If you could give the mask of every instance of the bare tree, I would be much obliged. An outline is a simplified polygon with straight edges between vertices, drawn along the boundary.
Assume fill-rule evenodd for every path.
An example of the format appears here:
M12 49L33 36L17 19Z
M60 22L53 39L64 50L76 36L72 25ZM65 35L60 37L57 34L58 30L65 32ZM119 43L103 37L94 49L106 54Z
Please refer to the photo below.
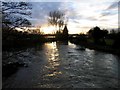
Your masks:
M58 24L59 26L59 31L60 31L64 24L64 21L63 20L59 20Z
M66 15L62 12L58 11L51 11L49 14L48 23L51 25L55 26L57 30L57 26L59 26L59 30L64 24L64 15Z
M2 26L4 31L6 27L7 28L7 32L5 36L4 34L5 37L2 38L5 39L9 36L9 33L17 27L21 27L31 25L31 24L27 18L24 17L31 15L30 11L31 9L31 4L26 2L2 2L2 12L1 10L2 14Z

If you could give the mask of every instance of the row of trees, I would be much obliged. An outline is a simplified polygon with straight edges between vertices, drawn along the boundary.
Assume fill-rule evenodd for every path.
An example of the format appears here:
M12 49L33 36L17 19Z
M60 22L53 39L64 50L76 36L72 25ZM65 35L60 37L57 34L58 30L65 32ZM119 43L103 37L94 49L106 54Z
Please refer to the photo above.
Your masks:
M97 44L102 45L100 44L105 45L106 45L105 39L107 41L108 40L112 40L113 42L112 47L115 48L120 48L120 41L119 43L120 37L120 32L116 32L116 34L114 30L114 33L112 29L112 32L108 33L108 31L104 29L102 31L100 28L96 26L96 27L90 29L87 34L89 35L89 38L93 38L95 44Z
M100 28L96 26L97 27L92 28L88 31L88 35L91 37L93 37L95 44L100 44L101 43L105 44L105 38L104 40L105 37L108 33L108 31L104 29L102 31ZM102 40L102 41L101 42L101 40Z
M40 30L38 29L33 30L29 29L26 31L25 32L23 27L31 27L31 22L27 19L30 18L31 14L32 5L30 3L26 2L2 2L2 12L1 10L2 16L2 42L3 48L9 48L10 46L15 47L21 45L19 46L23 45L22 46L26 45L30 45L30 43L33 44L30 42L44 42L45 39L44 38L41 34ZM15 28L20 28L24 31L19 31Z
M27 27L31 26L31 22L27 19L29 17L30 18L32 6L30 3L26 2L2 2L2 11L1 11L3 16L2 17L2 28L3 38L2 36L3 41L8 40L11 36L12 35L13 35L13 32L15 34L15 31L17 35L18 34L18 33L20 34L23 35L20 33L23 33L23 32L17 32L16 30L16 26L18 28L20 28L24 30L22 27ZM58 32L61 33L61 32L64 33L64 31L62 31L63 27L63 25L64 27L66 23L65 20L65 13L58 10L54 11L51 11L48 16L49 17L48 20L48 24L53 26L55 27L55 31L58 37ZM28 31L24 33L25 35L25 33L30 32L32 33L30 34L36 34L41 33L40 31L38 32L37 28L36 30L32 30L28 29ZM57 27L59 27L59 30L57 30ZM17 36L15 35L13 36Z
M97 26L92 28L86 33L88 34L83 34L83 33L73 36L72 35L69 39L72 43L79 44L79 45L93 49L102 51L107 52L118 54L120 54L120 31L116 31L118 30L114 31L117 33L113 33L113 31L109 33L108 32L106 29L101 29Z

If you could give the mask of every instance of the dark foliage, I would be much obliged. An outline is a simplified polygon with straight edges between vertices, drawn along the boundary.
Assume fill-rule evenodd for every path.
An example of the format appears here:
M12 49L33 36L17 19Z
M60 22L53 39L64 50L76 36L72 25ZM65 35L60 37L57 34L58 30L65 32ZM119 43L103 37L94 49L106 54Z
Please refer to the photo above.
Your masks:
M115 34L115 35L113 47L119 49L120 49L120 32L118 33Z
M57 31L56 34L56 40L60 40L63 41L68 40L68 35L69 37L68 32L68 30L66 24L63 30L64 31Z
M94 40L95 44L99 44L104 43L104 39L105 37L108 33L108 31L106 30L102 30L98 27L97 26L93 28L88 31L88 33ZM99 40L102 39L102 42Z
M31 15L30 11L31 7L31 4L30 4L26 2L2 2L2 24L3 38L1 39L6 40L10 34L10 32L16 28L16 27L20 27L27 26L31 25L31 24L27 18L24 17L27 16Z

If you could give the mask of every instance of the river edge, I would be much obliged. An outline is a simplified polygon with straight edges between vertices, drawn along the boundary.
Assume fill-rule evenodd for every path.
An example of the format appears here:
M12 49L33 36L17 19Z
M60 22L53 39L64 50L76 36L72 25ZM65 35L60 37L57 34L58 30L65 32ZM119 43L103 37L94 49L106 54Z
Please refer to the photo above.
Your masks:
M58 45L59 44L55 42L51 42L53 43L46 43L49 45L47 46L52 45L53 45L54 49L56 47L57 48L60 50L58 53L61 55L63 55L64 59L66 59L64 62L63 60L63 63L66 62L66 64L62 64L64 68L65 67L66 67L65 71L66 73L66 69L67 69L69 74L68 76L70 75L70 77L70 78L66 80L70 80L72 79L71 77L75 77L72 75L75 74L78 75L79 77L79 74L76 74L77 70L76 72L76 68L79 72L78 72L79 73L83 74L82 73L81 70L82 68L81 67L85 67L83 66L85 65L89 65L87 64L81 63L81 61L85 62L90 60L94 61L94 59L91 57L88 56L93 56L94 58L94 54L96 58L95 61L96 63L97 61L96 65L94 62L95 65L99 67L100 64L100 66L103 65L103 68L105 64L105 68L107 66L106 63L103 62L109 61L108 62L112 60L112 61L116 61L116 58L115 60L113 59L117 57L115 56L114 58L112 54L104 53L99 52L93 50L87 49L84 51L79 50L79 49L81 46L70 43L68 45L64 45L62 44L63 45L61 46L65 48L59 48L61 44L61 43ZM39 64L37 64L39 61L37 63L35 62L34 61L35 60L33 57L32 61L33 61L31 64L33 64L32 67L33 65L35 66L31 68L31 66L28 62L28 67L22 67L25 65L20 64L22 65L18 65L21 68L18 68L18 70L19 74L14 74L11 76L5 79L3 79L3 87L7 87L6 84L11 85L11 82L10 84L5 82L9 81L7 82L11 81L10 78L13 77L17 75L19 76L21 74L22 75L24 75L24 73L19 72L20 71L23 69L23 72L25 69L25 71L29 69L31 69L31 72L27 73L26 72L25 76L28 74L28 75L33 74L31 73L35 70L35 72L40 69L41 66L40 65L41 61ZM76 57L76 55L81 59L75 58L69 58L70 57L65 56L67 54L71 56L75 55ZM48 50L50 50L50 54L49 52L49 56L51 54L55 52L53 52L51 53L51 50L53 50L53 47L52 49L48 48L46 48L45 51ZM104 88L104 86L112 87L111 85L103 84L102 83L102 82L100 83L102 84ZM33 48L37 48L37 50L41 52L42 49L38 48L40 47L35 47ZM98 73L98 74L96 72L95 76L96 78L96 75L98 75L97 77L102 77L101 75L99 76L99 71ZM39 65L39 67L37 70L36 65L36 64ZM83 73L86 75L89 75L87 70L87 73ZM66 52L66 53L62 51L66 50L65 51L67 50L69 52ZM84 68L83 69L83 71L87 69L87 67L86 67ZM71 68L68 69L68 67L70 67L73 66L73 68ZM29 77L28 81L32 80ZM109 79L112 80L109 78L107 79L105 79L109 81ZM78 68L80 67L80 68L81 68L80 71L79 70ZM27 85L24 86L24 83L23 86L25 87L27 87ZM60 71L63 70L65 69L60 69ZM46 75L49 74L47 71ZM35 75L41 75L40 73L38 74ZM92 75L93 75L94 78L94 74L90 73ZM83 78L83 82L85 79L86 78ZM34 49L29 50L32 51L30 50L34 51ZM42 59L41 55L43 55L42 53L40 56ZM83 56L83 59L80 58L82 58L81 55ZM71 72L71 69L74 71ZM72 74L71 74L69 72L74 73ZM14 83L14 78L12 78L13 80ZM67 57L68 59L68 60L65 58ZM20 81L16 81L16 83L18 82ZM48 82L44 83L44 84L48 84L46 83ZM90 78L88 77L87 77L88 79L87 80ZM105 76L103 79L106 78ZM97 78L98 80L99 81L99 78ZM16 86L18 85L13 84ZM57 44L57 46L54 45ZM75 61L78 60L78 62ZM14 66L16 65L14 64L13 64ZM96 70L100 71L98 69ZM21 77L17 78L19 79ZM25 79L26 81L28 80L26 79ZM100 59L99 57L100 54ZM59 53L61 52L61 54ZM97 54L95 53L97 52ZM105 55L105 59L104 57ZM44 57L43 59L45 59ZM15 64L17 65L17 63ZM44 65L46 65L45 63ZM78 67L76 67L77 65ZM77 80L79 80L78 78ZM81 87L83 87L82 85ZM46 44L45 45L46 47ZM67 47L69 48L66 48ZM87 56L89 57L86 57ZM71 62L68 62L69 61ZM101 72L101 69L100 70ZM75 73L74 72L75 70ZM33 73L34 74L36 73ZM37 81L37 78L36 79ZM68 85L69 87L69 84ZM101 81L101 79L100 80Z
M113 54L119 56L120 56L120 49L115 49L109 46L98 45L91 43L83 42L77 43L79 42L70 41L71 43L82 46L86 48L87 48L99 51L108 53Z
M20 41L16 41L15 43L11 42L13 43L9 42L6 43L8 44L2 44L2 52L6 51L10 52L9 51L11 52L12 50L13 52L16 51L21 51L17 53L15 53L15 55L19 54L24 51L24 49L30 48L34 47L41 46L46 43L57 42L57 40L51 40L37 41L33 41L23 40L22 42ZM12 62L14 61L5 63L4 62L3 60L9 59L9 57L5 58L4 57L2 54L2 77L6 78L10 76L16 72L17 72L17 69L18 71L20 67L24 67L27 68L28 66L28 64L24 62L20 62L18 61L16 62ZM58 41L61 42L67 42L65 41ZM14 54L10 56L10 57L14 56ZM67 43L69 42L68 40Z
M79 43L75 42L71 42L71 43L82 46L86 48L87 48L99 51L113 54L119 56L120 54L119 48L118 50L116 49L110 48L112 47L106 46L97 45L90 43L85 43L87 42L83 43L85 42ZM2 71L4 71L2 74L3 77L8 77L16 72L19 68L20 67L28 67L27 64L27 63L22 62L22 63L18 61L19 62L13 62L9 63L9 62L5 64L2 63ZM45 43L48 43L46 42L42 43L32 43L31 45L29 44L30 45L25 45L24 48L27 48L29 46L30 47L37 46L37 44L41 45Z

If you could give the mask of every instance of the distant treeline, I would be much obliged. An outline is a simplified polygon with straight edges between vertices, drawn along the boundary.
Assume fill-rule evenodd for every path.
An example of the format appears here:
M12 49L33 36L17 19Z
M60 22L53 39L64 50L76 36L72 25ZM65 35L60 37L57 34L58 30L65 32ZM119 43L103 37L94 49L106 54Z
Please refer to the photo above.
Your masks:
M45 39L41 33L31 33L19 31L14 29L10 31L8 30L10 29L1 28L3 29L2 32L2 43L3 49L7 49L13 47L18 47L22 46L20 47L31 45L38 43L40 44L45 42Z
M40 30L36 29L30 32L30 30L26 31L22 30L24 31L19 31L14 28L12 30L10 27L6 27L6 26L2 28L2 42L3 50L6 49L13 47L13 48L17 47L21 47L33 45L34 43L34 45L38 43L39 44L41 44L45 42L54 41L64 41L68 40L68 30L66 25L63 30L56 31L55 38L53 39L49 39L45 38L43 32L40 32Z
M119 42L120 38L120 31L118 30L113 30L109 32L107 31L109 30L104 29L100 29L100 27L96 27L98 26L92 28L86 33L88 34L80 34L75 37L70 37L70 41L74 43L79 44L85 46L89 48L97 49L102 51L106 51L108 52L120 54L120 40Z

